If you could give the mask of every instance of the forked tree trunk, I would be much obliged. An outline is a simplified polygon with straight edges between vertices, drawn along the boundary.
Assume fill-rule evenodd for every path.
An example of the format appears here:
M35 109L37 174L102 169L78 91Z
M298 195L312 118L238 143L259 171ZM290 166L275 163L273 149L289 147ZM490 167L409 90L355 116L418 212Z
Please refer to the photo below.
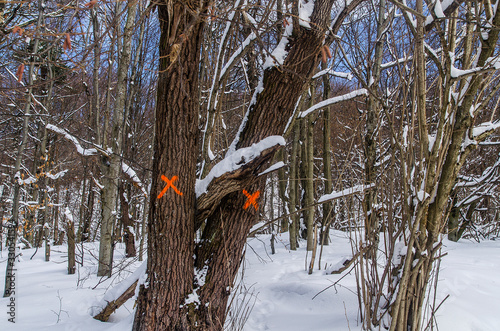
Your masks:
M266 166L277 150L277 146L270 148L246 168L237 173L244 177L237 179L233 185L225 186L227 182L222 181L208 187L208 192L198 198L198 212L203 214L203 198L216 195L216 208L210 210L201 240L194 251L195 232L204 220L195 219L195 184L198 132L198 66L204 19L196 14L206 12L207 3L173 2L157 4L161 26L160 49L160 67L156 121L156 131L148 232L148 247L147 286L141 285L133 330L222 330L225 320L228 297L243 256L243 250L249 230L254 224L259 211L252 206L244 209L248 197L242 193L243 189L252 194L264 190L264 178L257 176ZM294 36L289 41L289 52L282 66L269 68L264 72L263 89L255 95L255 103L250 107L246 121L234 145L236 149L247 147L270 136L282 135L293 112L297 101L320 59L312 55L319 54L328 27L333 0L317 0L311 18L313 29L301 27L296 18ZM171 186L162 196L162 190L169 180L183 195L178 194ZM347 13L361 1L354 1L346 9ZM337 31L339 24L334 26L333 33ZM224 187L225 191L221 193L220 187Z
M328 24L332 1L316 1L311 19L317 29L312 30L301 28L296 23L293 37L289 41L289 52L282 66L267 69L264 73L262 91L256 94L256 102L250 107L247 120L235 145L236 149L249 146L270 136L283 134L289 119L293 114L297 101L310 79L319 61L319 56L311 56L311 54L319 54L323 43L324 32ZM206 270L205 284L197 291L201 301L199 307L201 330L219 330L223 327L227 306L227 301L239 266L243 257L243 250L250 228L254 225L256 210L243 208L248 198L239 190L222 198L220 205L208 219L205 232L202 239L212 238L212 240L202 240L197 248L196 259L196 270ZM242 188L251 193L264 190L263 179L250 178ZM346 8L347 12L358 5L360 1L354 1Z

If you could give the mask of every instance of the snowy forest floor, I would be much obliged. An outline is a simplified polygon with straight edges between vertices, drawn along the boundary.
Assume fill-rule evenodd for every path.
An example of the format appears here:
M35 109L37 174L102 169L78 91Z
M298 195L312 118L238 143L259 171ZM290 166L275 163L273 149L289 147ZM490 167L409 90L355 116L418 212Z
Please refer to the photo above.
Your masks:
M251 309L243 331L267 330L282 331L360 330L354 271L349 272L350 268L340 275L327 275L324 270L317 269L319 255L316 259L316 269L312 275L307 275L305 243L301 243L301 248L294 252L288 250L288 234L277 235L276 254L271 255L269 234L249 239L243 267L243 280L239 278L233 307L243 316ZM106 280L96 277L98 248L97 244L85 244L83 259L85 265L77 267L76 275L67 275L67 257L66 246L52 247L51 262L45 262L43 248L32 258L35 249L22 250L22 255L16 263L16 324L8 322L8 298L0 298L0 330L93 330L129 330L133 319L133 299L129 301L110 317L109 322L104 323L94 320L91 315L96 313L105 293L131 274L142 263L123 257L124 245L118 244L115 252L116 270L112 278ZM449 253L442 260L436 300L438 304L449 295L437 312L438 330L445 331L500 330L500 241L485 241L478 243L465 240L455 243L444 240L443 251ZM351 255L351 248L347 234L337 231L331 231L331 245L324 247L321 264L332 267ZM3 291L7 253L4 249L0 258L0 276ZM318 295L323 290L338 281L338 283ZM82 250L76 249L80 259Z

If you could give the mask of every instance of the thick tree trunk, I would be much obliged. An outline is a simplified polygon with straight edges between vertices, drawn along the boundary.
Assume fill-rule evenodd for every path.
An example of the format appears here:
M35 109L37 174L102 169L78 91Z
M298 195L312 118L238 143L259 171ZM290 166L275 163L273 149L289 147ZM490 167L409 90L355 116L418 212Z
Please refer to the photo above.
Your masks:
M193 17L186 3L174 2L171 7L162 4L157 6L161 25L160 50L160 65L157 102L153 168L148 227L148 244L147 287L141 284L133 330L186 330L195 329L193 312L196 304L186 300L193 290L195 221L195 187L199 132L198 127L198 67L203 25L202 17ZM179 193L171 187L162 194L164 188L168 186L166 180L171 181Z
M284 134L289 119L293 114L298 100L319 62L319 56L311 56L311 54L320 54L324 35L332 5L332 1L316 1L311 18L316 29L312 30L302 28L297 24L293 37L289 41L288 54L282 66L269 68L264 73L262 90L255 95L256 101L249 109L246 121L233 145L237 149L249 146L269 136ZM202 330L221 330L224 321L230 289L243 256L242 254L248 232L255 222L255 210L243 208L247 199L239 190L224 197L215 212L209 216L203 238L212 240L202 240L197 248L196 265L198 270L206 269L205 285L198 290L201 302L200 307ZM243 188L250 193L264 190L262 181L254 178ZM345 10L352 10L360 1L355 1Z
M198 68L203 20L195 14L206 11L206 7L198 8L199 3L169 2L168 6L161 2L158 7L161 26L160 49L160 64L153 177L148 230L148 286L141 285L133 330L223 330L230 290L240 265L247 236L258 215L257 207L244 208L248 198L241 190L253 194L264 191L264 180L256 176L264 169L276 151L276 146L271 148L247 168L237 172L241 177L234 186L226 187L223 181L208 188L208 192L198 198L198 206L212 194L220 194L220 187L227 189L222 197L216 201L216 207L208 211L199 209L198 215L208 215L201 240L196 248L195 261L193 252L195 232L205 217L195 224L195 179L198 132L197 128L198 110ZM234 149L248 147L270 136L283 134L303 88L311 77L319 61L318 57L327 29L333 0L318 0L311 16L313 29L302 28L297 22L293 38L289 40L288 54L282 66L265 69L262 90L255 95L255 101L248 111L247 119L233 145ZM164 179L171 181L183 195L178 194L171 188L162 195L162 189L166 183ZM348 12L361 1L354 1L347 7Z

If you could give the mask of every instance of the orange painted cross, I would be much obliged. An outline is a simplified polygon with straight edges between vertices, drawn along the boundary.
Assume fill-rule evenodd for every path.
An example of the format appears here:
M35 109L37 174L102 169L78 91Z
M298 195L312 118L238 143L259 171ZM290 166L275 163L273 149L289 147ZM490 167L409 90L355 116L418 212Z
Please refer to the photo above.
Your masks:
M160 199L166 192L170 187L179 195L181 196L184 194L178 190L172 183L178 179L178 176L173 176L171 180L169 180L166 176L162 175L161 174L161 179L167 183L167 184L165 187L158 196L157 198Z
M246 190L243 190L243 195L244 193L247 197L248 198L243 208L246 210L250 205L253 205L256 211L258 208L258 204L256 200L258 199L260 195L260 191L258 191L250 195Z

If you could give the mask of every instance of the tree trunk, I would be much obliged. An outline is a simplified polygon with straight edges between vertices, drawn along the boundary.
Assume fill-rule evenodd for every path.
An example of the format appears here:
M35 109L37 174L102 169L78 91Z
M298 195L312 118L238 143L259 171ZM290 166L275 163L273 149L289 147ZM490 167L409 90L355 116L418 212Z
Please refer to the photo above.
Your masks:
M304 215L304 221L307 231L307 251L312 251L315 245L314 234L315 209L314 204L314 135L313 137L314 129L314 123L312 117L313 113L303 119L305 126L307 138L306 136L305 152L306 158L302 163L305 163L306 175L304 179L305 184L304 189L304 204L306 208Z
M368 97L367 101L366 120L366 133L364 138L365 158L365 185L376 184L376 181L378 172L376 164L377 160L377 155L379 128L380 105L378 99L378 91L383 53L387 18L386 15L386 0L381 0L378 9L377 32L375 46L375 53L368 79L370 82L369 86L372 88L372 92ZM364 196L365 220L365 240L371 248L367 252L367 256L376 259L379 242L380 222L378 212L375 208L377 204L377 191L375 188L366 191Z
M264 71L263 89L254 95L256 102L251 105L247 115L247 119L242 126L240 135L236 137L232 147L235 149L247 147L269 136L284 134L289 119L294 113L298 99L307 85L319 61L319 56L311 56L311 54L319 54L323 43L324 32L328 23L332 2L328 1L316 1L311 19L317 29L311 30L302 28L295 23L294 37L288 41L288 54L282 66L269 68ZM224 197L215 212L208 217L206 226L202 239L212 238L212 240L202 240L197 248L196 261L197 271L207 267L205 285L198 290L201 303L199 307L203 330L218 330L222 328L231 287L242 259L242 254L248 232L255 222L255 210L241 208L246 204L247 197L239 190ZM248 192L264 191L263 180L250 177L243 187ZM360 3L354 0L345 10L349 11Z
M127 7L127 18L124 29L123 42L123 47L120 53L116 92L117 94L115 102L111 135L111 144L113 153L108 157L109 165L106 162L101 168L104 175L103 182L101 235L99 253L99 263L97 275L102 276L111 275L113 250L113 230L115 225L117 202L117 195L119 184L119 176L121 172L121 160L123 137L123 131L124 119L123 115L125 107L127 86L127 74L131 58L131 46L132 36L137 9L137 0L129 0Z
M148 227L148 245L147 278L148 288L141 284L137 305L133 330L188 330L194 328L193 312L196 304L185 301L193 290L195 219L195 187L199 132L198 127L198 65L204 20L200 17L193 17L189 8L184 3L174 2L172 7L160 4L158 10L161 25L160 48L160 68L158 82L153 168ZM174 191L173 186L164 192L168 179L179 192ZM204 11L205 7L197 9Z
M281 167L278 171L277 178L278 176L278 192L282 207L281 211L283 215L288 214L289 212L286 207L289 199L286 192L287 186L287 181L285 167ZM290 217L284 217L281 222L280 227L280 232L285 232L289 231ZM276 160L286 163L286 156L285 149L280 149L277 153Z
M123 195L125 194L124 185L129 186L129 184L122 183L119 191L121 207L121 218L123 226L124 239L125 243L125 249L126 257L132 257L136 256L135 241L133 228L134 228L133 220L130 219L129 215L130 193L130 189L126 197Z
M83 242L90 241L90 233L94 208L94 199L95 195L94 186L94 182L93 178L90 178L89 183L87 199L86 205L84 208L84 214L80 240Z
M297 204L299 199L298 188L298 162L297 158L300 147L299 146L299 140L300 122L295 120L293 135L293 140L291 153L289 185L290 189L289 193L290 199L289 208L291 215L291 221L289 231L290 250L296 250L298 245L297 244L298 233L299 227L299 216L297 212Z
M330 107L323 110L323 165L324 187L324 194L328 194L332 193L333 189L331 169L331 145L330 141L331 131L331 112ZM323 203L323 216L321 226L320 239L321 245L329 245L329 231L333 214L332 202ZM327 74L323 76L323 99L326 100L330 97L330 81Z
M139 245L139 255L138 259L139 261L143 261L144 246L145 240L146 235L147 237L146 229L147 219L149 211L148 212L149 206L149 202L147 198L144 198L143 209L142 219L140 227L141 228L140 235L141 235Z
M71 220L67 220L67 224L66 228L68 244L68 274L74 274L76 269L75 268L75 241L74 222Z
M205 12L207 3L201 4L204 8L197 8L198 3L188 3L189 11L184 3L172 2L168 6L161 2L158 7L161 26L160 49L160 65L152 191L148 231L148 287L141 285L133 330L223 330L229 294L242 259L246 238L258 215L257 207L244 208L248 198L241 190L253 195L263 191L265 180L257 176L269 163L281 142L263 152L249 167L234 173L241 176L234 185L227 187L223 177L198 198L198 214L205 215L202 201L213 194L217 195L216 208L210 209L201 240L193 253L195 232L203 222L205 217L195 223L195 179L198 133L197 129L198 109L198 65L204 20L196 16L195 12ZM289 50L283 65L266 69L262 82L263 89L255 93L255 102L251 105L243 125L229 152L252 145L270 136L283 134L294 112L297 101L318 63L319 58L310 54L319 54L327 29L333 1L319 0L315 4L311 18L316 29L308 29L295 24L294 38L288 40ZM162 188L165 184L161 175L174 184L183 195L176 193L172 188L162 194ZM345 10L351 10L360 2L354 1ZM227 190L220 194L222 186ZM184 32L176 36L177 31Z
M7 263L6 264L6 271L4 293L4 297L10 296L10 278L13 273L15 258L15 251L17 240L17 230L19 223L20 186L19 180L22 178L20 172L23 153L27 143L29 118L31 111L31 102L34 68L34 64L31 62L28 79L29 80L27 98L25 107L21 142L18 148L14 169L13 185L14 189L12 212L12 218L7 222L6 227L8 228L7 245L9 249L13 248L13 254L9 254ZM38 30L43 20L45 5L45 1L41 0L39 2L39 14L36 29ZM37 55L38 49L39 39L36 37L34 44L33 55Z

